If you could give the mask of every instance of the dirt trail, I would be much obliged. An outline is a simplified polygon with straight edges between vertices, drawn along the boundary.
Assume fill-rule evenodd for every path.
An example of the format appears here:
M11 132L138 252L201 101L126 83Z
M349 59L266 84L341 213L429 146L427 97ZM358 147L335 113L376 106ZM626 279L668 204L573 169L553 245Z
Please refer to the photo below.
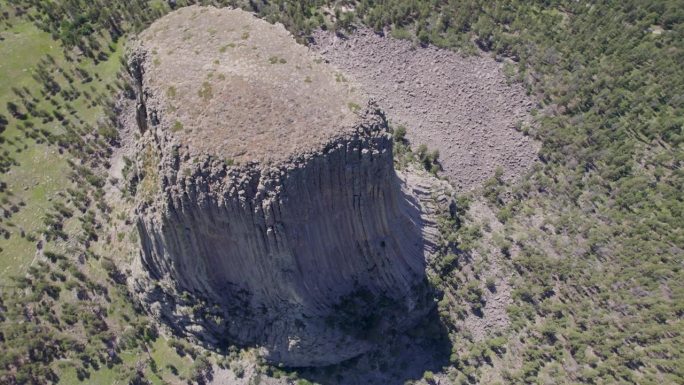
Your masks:
M469 190L478 186L493 174L498 165L502 167L506 178L512 178L522 173L536 160L539 144L514 129L516 122L529 121L529 111L534 104L519 84L507 85L502 64L488 57L463 57L457 53L432 47L421 48L408 41L382 37L369 30L359 30L345 39L324 31L315 32L312 48L363 86L364 90L380 104L395 125L404 124L407 129L407 137L415 147L424 143L431 149L439 150L444 173L460 191Z

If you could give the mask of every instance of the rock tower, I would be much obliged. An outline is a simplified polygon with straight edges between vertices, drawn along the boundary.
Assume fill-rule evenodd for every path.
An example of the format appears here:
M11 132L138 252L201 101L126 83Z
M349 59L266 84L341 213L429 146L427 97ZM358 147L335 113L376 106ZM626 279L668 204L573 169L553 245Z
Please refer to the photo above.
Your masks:
M129 66L135 82L137 98L136 119L139 132L136 189L138 228L141 240L140 274L135 286L151 312L171 327L213 345L234 344L260 346L269 361L294 366L314 366L336 363L370 350L377 338L409 328L433 307L432 294L425 276L425 264L434 247L434 225L428 205L436 186L445 186L425 175L421 177L397 173L393 168L392 142L384 115L344 75L302 46L280 25L272 25L244 11L193 6L175 11L152 24L140 37L131 53Z

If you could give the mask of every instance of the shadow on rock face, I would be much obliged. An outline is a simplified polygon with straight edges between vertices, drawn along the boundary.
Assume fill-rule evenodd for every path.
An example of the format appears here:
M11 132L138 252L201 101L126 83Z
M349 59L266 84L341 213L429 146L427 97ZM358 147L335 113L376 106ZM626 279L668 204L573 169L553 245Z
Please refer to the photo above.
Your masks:
M380 347L379 351L407 351L396 356L411 362L420 362L411 356L432 356L423 345L426 340L433 347L442 327L434 314L436 290L431 287L426 276L426 253L432 254L437 246L434 237L426 235L427 230L434 230L434 213L428 212L433 198L427 199L424 189L425 178L412 175L399 175L392 172L385 183L392 188L373 204L364 203L365 209L357 212L366 234L375 233L363 238L364 245L344 248L344 239L340 240L340 245L317 253L310 252L308 243L290 244L298 262L298 275L288 280L287 289L276 292L269 307L263 302L253 303L256 284L250 288L222 285L219 296L211 297L194 291L175 296L155 284L145 300L155 305L150 308L182 335L193 335L209 349L221 351L235 344L239 346L262 346L268 362L302 367L325 366L354 358L355 365L370 365L364 357L373 357L375 353L365 354ZM337 218L338 235L350 234L339 228L345 216L355 212L354 208L342 207L328 211L328 216L309 219L307 223L286 227L304 233L331 227L329 217ZM349 263L366 255L350 280L345 278L340 263ZM278 284L275 279L260 281L268 284L264 290ZM208 274L220 273L220 264L215 263ZM331 257L326 270L316 263ZM306 213L294 212L286 218L300 218ZM218 253L223 253L220 243L209 248ZM225 255L212 260L237 260ZM331 189L325 189L322 195L335 194ZM298 306L292 306L292 298L298 298ZM268 339L273 335L280 335L282 339ZM240 332L252 332L245 337ZM259 270L268 271L268 265ZM202 263L199 257L194 263Z
M263 346L268 362L297 366L325 366L357 356L372 349L379 336L412 327L434 307L434 295L425 278L425 260L437 244L426 236L434 233L434 219L424 210L432 194L422 186L433 186L427 179L408 175L399 178L392 168L391 147L386 135L374 139L344 141L323 155L314 157L301 167L272 173L257 173L258 185L276 185L277 194L244 193L237 197L226 196L182 199L158 219L146 217L140 221L139 228L143 247L142 260L154 283L165 279L175 283L175 289L166 291L152 285L158 293L145 299L155 315L166 319L168 324L198 338L211 347L234 344L241 346ZM192 185L218 185L211 190L223 190L223 179L213 184L200 174ZM179 196L192 197L197 193L190 191Z
M416 326L402 333L394 335L389 334L380 336L377 348L369 352L339 364L318 368L302 369L298 371L300 377L313 382L324 384L338 384L342 385L363 384L403 385L407 381L420 379L426 371L438 372L448 365L451 352L451 345L446 327L441 321L436 308Z

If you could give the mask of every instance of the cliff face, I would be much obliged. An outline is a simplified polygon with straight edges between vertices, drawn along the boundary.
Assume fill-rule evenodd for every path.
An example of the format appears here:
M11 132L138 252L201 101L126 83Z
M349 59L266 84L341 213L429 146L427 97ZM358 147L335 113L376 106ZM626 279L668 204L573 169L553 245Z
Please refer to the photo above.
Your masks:
M380 115L371 115L355 134L336 140L319 153L300 158L278 168L228 167L218 161L207 160L188 165L161 152L161 201L155 206L141 206L138 226L142 242L142 261L153 279L172 281L179 290L187 291L217 307L210 311L214 323L203 337L222 342L263 345L269 350L268 357L274 361L294 365L312 365L336 362L356 355L371 347L365 336L408 326L430 309L430 296L424 280L425 248L419 204L401 190L401 182L392 168L391 143Z
M174 130L178 110L165 108L167 102L154 78L156 70L149 48L143 44L134 52L130 65L138 87L139 181L137 188L142 273L135 286L152 313L177 330L193 335L210 344L258 345L270 361L293 366L310 366L336 363L369 350L377 336L402 330L412 325L433 307L432 295L425 278L425 262L434 247L434 226L428 213L432 195L425 190L440 183L426 177L400 176L393 170L392 143L384 116L371 102L363 111L355 105L353 117L346 114L318 131L327 135L307 143L313 133L295 129L271 136L272 141L294 142L306 150L275 155L266 153L238 164L207 144L198 145ZM212 10L208 12L239 12L255 30L262 23L241 12ZM189 7L197 12L207 8Z

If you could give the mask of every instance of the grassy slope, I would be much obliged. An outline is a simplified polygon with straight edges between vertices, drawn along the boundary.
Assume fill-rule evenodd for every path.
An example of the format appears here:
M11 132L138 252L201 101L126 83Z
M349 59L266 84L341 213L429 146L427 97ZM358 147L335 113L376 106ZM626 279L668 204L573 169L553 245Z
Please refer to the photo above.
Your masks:
M0 195L15 203L23 202L18 212L2 224L9 227L11 234L8 239L0 238L0 285L12 285L9 277L25 275L28 267L36 258L36 240L29 240L19 235L20 229L39 238L44 227L43 218L55 201L66 202L67 188L79 187L69 179L71 169L66 160L74 159L68 152L62 151L55 145L25 137L18 119L12 118L6 108L7 102L19 102L11 88L26 89L33 95L39 97L42 85L33 78L38 60L49 55L55 59L57 67L67 69L77 66L87 71L98 79L89 83L75 82L75 88L81 92L88 92L94 95L107 92L106 86L113 83L120 68L120 57L123 50L123 39L115 47L115 51L110 53L108 60L96 64L91 60L83 60L79 63L67 61L60 41L53 40L49 34L40 30L31 22L23 18L11 17L0 32L4 39L0 45L0 57L4 58L0 65L0 113L9 118L9 124L1 136L6 140L0 149L10 152L16 163L0 180L7 184L7 190ZM110 315L107 320L110 329L122 333L130 327L124 317L136 317L130 302L117 291L111 293L111 303L104 303ZM159 338L147 348L162 369L168 362L178 367L181 375L187 375L192 359L180 357L175 350L168 347L164 338ZM70 102L81 125L94 126L103 113L103 107L82 97ZM86 382L92 384L112 384L129 382L120 366L108 367L103 365L97 370L89 370ZM80 366L80 359L69 358L56 361L52 366L61 384L74 384L83 383L78 377L75 368ZM122 351L120 355L124 367L134 367L142 355L138 347ZM160 370L161 378L148 370L148 377L154 384L177 383L177 376L171 374L168 368ZM89 278L97 282L105 282L107 278L98 261L91 261L86 270ZM44 124L38 119L31 117L27 121L56 134L63 131L56 121ZM47 250L68 253L71 242L51 241L44 246ZM78 215L66 221L65 228L72 239L79 233ZM62 295L54 302L53 309L59 309L64 303L76 303L70 295ZM106 255L118 253L104 243L95 248ZM87 333L77 328L73 332L78 339L88 341ZM51 112L55 107L41 99L36 105ZM67 83L65 78L56 73L57 80L61 83ZM59 94L56 98L61 104L66 102Z
M33 77L37 61L49 55L54 58L58 66L77 66L99 76L103 81L96 81L86 84L77 84L77 89L95 94L105 92L105 85L112 82L120 68L119 58L122 51L121 45L117 45L117 50L110 55L109 60L95 65L91 60L79 64L69 63L65 60L61 43L52 39L49 34L41 31L31 22L22 19L10 20L12 27L3 31L2 35L5 39L0 47L0 54L4 59L0 67L0 113L10 118L8 127L2 135L5 139L12 141L14 145L3 144L3 149L11 152L18 165L12 168L2 179L9 186L8 190L27 205L11 218L11 222L15 225L13 233L8 239L0 239L0 278L21 274L33 259L35 252L35 242L19 236L19 228L23 229L26 233L36 234L42 229L42 217L51 205L51 201L71 183L67 180L69 169L66 160L67 155L60 154L57 148L25 137L19 126L19 121L10 117L6 109L7 102L16 102L17 96L12 92L12 88L22 89L26 88L34 96L40 96L41 86ZM102 106L94 106L82 96L71 103L78 117L86 125L94 125L103 113ZM52 132L61 132L60 124L53 122L42 124L38 119L30 118L26 120ZM37 106L50 112L55 108L42 99ZM59 95L56 99L65 102Z
M10 192L24 201L27 205L10 219L16 226L10 239L0 239L0 279L22 273L33 259L35 252L35 242L31 242L19 236L18 228L22 228L28 233L36 233L42 227L42 213L46 212L50 205L49 201L63 186L68 172L64 157L58 153L56 148L51 148L45 144L38 144L32 140L24 138L15 121L11 120L8 129L1 135L15 142L15 146L3 145L3 149L9 150L19 165L11 169L2 179L8 184ZM2 35L5 39L0 47L0 57L4 58L0 66L0 111L9 117L5 109L6 103L15 99L10 87L22 88L26 87L34 93L38 92L39 86L32 76L37 59L46 55L61 56L62 50L59 42L53 41L47 33L39 31L33 23L22 20L8 30L3 31Z

